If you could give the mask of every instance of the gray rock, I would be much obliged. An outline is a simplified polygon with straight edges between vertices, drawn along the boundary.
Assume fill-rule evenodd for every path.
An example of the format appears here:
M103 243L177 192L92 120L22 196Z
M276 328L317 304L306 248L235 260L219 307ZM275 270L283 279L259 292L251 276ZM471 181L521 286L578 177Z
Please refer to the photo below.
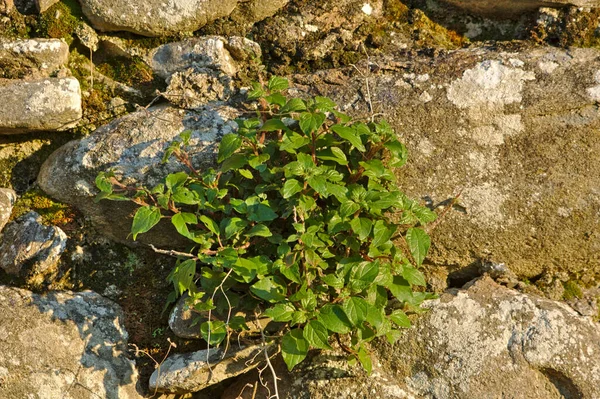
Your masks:
M75 29L75 33L77 37L83 45L93 51L97 51L99 47L99 42L100 40L98 35L91 26L86 23L79 23Z
M155 74L167 79L176 72L184 71L192 67L203 68L207 67L220 70L226 74L233 76L236 74L238 69L236 64L226 47L227 40L218 36L207 36L205 37L191 38L180 42L168 43L158 47L150 53L148 62Z
M41 80L29 81L10 80L0 84L0 98L11 99L0 108L0 134L15 134L36 131L57 131L64 130L74 127L82 116L81 95L80 86L78 80L74 78L49 78Z
M13 206L17 198L16 194L13 190L5 188L0 188L0 234L4 227L10 218Z
M0 78L16 79L17 78L40 78L47 77L67 64L69 55L69 46L63 40L55 39L22 39L9 41L0 39Z
M258 366L263 357L256 356L264 349L260 346L250 346L239 350L230 348L224 356L221 349L202 350L197 352L171 355L163 363L151 376L149 385L151 391L167 392L181 394L195 392L228 379L247 372ZM271 351L274 347L270 347L264 350Z
M237 36L234 36L229 38L225 46L231 55L236 61L259 60L262 56L262 51L259 44L253 41L246 38Z
M166 98L173 104L181 108L188 109L198 108L212 102L220 101L222 102L230 98L234 91L231 77L219 71L207 68L190 68L184 71L174 73L168 80L168 86L163 95Z
M0 398L62 398L95 399L100 397L110 399L142 399L136 390L137 374L134 363L126 357L128 336L123 325L124 315L117 305L93 292L72 293L68 292L51 292L41 296L22 289L0 286L0 365Z
M24 278L32 285L39 286L45 281L49 281L57 272L57 264L66 247L67 238L65 234L60 228L53 226L46 226L42 224L40 215L34 212L29 212L6 226L0 246L0 267L8 274Z
M469 12L491 16L508 17L518 15L524 12L533 11L541 7L562 7L566 6L585 7L600 7L600 1L596 0L483 0L442 0L457 7L463 8Z
M355 117L368 117L367 92L376 113L382 113L409 149L409 163L398 172L400 189L413 198L426 200L441 213L453 197L460 193L458 205L448 212L433 232L429 260L433 265L450 267L450 280L463 269L467 278L472 265L490 257L496 263L503 263L520 278L531 278L546 272L566 271L580 275L581 281L593 283L600 272L600 240L593 238L600 236L600 139L596 132L600 125L600 113L596 105L600 98L600 51L593 49L572 49L512 47L505 49L476 48L456 51L433 58L424 56L372 59L368 93L364 78L353 69L320 72L309 76L296 76L295 81L307 88L318 88L320 95L329 96ZM357 64L358 70L367 71L365 62Z
M99 172L113 169L118 176L124 176L126 184L152 187L161 182L167 174L186 169L174 160L166 164L161 164L164 149L186 129L192 130L190 154L196 167L205 166L214 162L217 143L221 136L238 128L233 120L238 116L238 112L230 107L208 107L199 110L187 111L163 105L141 110L118 119L100 128L84 139L70 142L53 153L41 167L38 182L41 188L53 197L77 207L92 221L101 232L113 239L131 244L131 240L127 238L131 229L133 205L127 202L102 201L95 203L93 199L97 192L94 181ZM168 222L137 238L141 241L169 248L176 244L178 235Z
M46 11L55 4L59 2L61 0L35 0L35 4L37 9L39 13L42 13Z
M172 35L183 32L193 32L208 23L230 14L237 4L237 0L184 0L176 2L165 2L161 0L149 0L141 2L117 2L106 0L80 0L82 11L95 28L101 31L127 31L146 36L155 37Z

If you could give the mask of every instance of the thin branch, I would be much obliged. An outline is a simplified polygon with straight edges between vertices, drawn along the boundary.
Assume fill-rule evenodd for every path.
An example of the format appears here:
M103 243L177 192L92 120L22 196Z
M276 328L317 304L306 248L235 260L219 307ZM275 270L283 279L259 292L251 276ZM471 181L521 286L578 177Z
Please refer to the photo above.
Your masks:
M259 328L261 333L261 337L262 341L263 351L267 365L271 372L272 376L275 393L271 398L279 399L278 384L279 379L273 366L270 359L268 352L268 347L266 343L266 339L264 334L264 330L259 320L259 315L255 311L255 316L256 322Z

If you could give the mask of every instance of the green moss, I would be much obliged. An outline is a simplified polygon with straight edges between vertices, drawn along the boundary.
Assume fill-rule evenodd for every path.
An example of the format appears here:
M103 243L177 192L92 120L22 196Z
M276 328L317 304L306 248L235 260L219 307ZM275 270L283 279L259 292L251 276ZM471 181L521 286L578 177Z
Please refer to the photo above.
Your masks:
M74 31L83 19L83 15L81 8L76 0L63 0L57 3L40 15L35 25L35 35L38 37L63 39L70 45L73 41Z
M5 18L0 18L0 37L11 39L20 38L30 38L31 24L35 22L35 16L28 16L20 14L18 11L14 10Z
M413 30L413 38L419 47L438 47L449 49L455 49L463 46L469 43L469 40L465 37L434 22L430 19L421 10L413 10L411 14L411 26Z
M58 226L62 228L68 227L74 223L76 214L73 208L68 205L58 202L52 199L39 189L32 189L21 196L14 205L11 217L13 220L25 214L30 211L34 211L40 215L44 224Z
M583 297L583 293L582 289L578 283L572 280L569 281L563 284L565 289L563 296L563 299L567 300L571 300L577 298L581 298Z
M147 84L152 84L154 80L154 75L152 69L139 57L130 58L124 57L113 57L96 66L97 70L105 76L129 86L137 86Z

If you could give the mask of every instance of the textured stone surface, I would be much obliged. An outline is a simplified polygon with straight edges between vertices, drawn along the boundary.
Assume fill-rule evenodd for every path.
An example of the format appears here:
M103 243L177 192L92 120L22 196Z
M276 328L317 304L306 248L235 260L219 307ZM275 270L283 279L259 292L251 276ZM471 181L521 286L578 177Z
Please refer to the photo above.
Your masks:
M290 373L277 364L281 398L341 399L351 398L414 399L527 398L531 399L600 398L600 325L589 318L582 317L563 303L526 295L496 284L489 278L483 278L463 290L454 289L427 304L429 310L415 320L413 328L406 330L394 347L382 340L372 344L373 372L368 378L362 369L349 367L344 354L331 352L315 355ZM230 386L223 398L238 398L244 384L254 382L258 376L250 375ZM254 392L250 389L245 391L241 398L251 398ZM255 397L267 393L261 387Z
M230 14L237 4L237 0L183 0L175 2L166 2L162 0L149 0L141 2L102 0L80 0L83 12L95 28L101 31L127 31L147 36L160 36L173 35L180 32L193 32L208 23Z
M233 76L237 73L237 66L230 53L226 48L227 40L218 36L209 36L205 37L192 38L179 42L168 43L158 47L149 54L149 63L156 74L166 79L176 72L184 71L192 67L201 68L211 68L222 71L226 74Z
M190 68L181 72L175 72L168 80L168 86L163 96L171 103L181 108L188 109L198 108L211 102L218 101L222 102L228 99L233 93L233 83L231 77L219 71L207 68Z
M65 234L59 227L41 225L41 218L36 212L29 212L6 226L0 245L0 267L8 274L24 278L32 285L39 285L45 280L51 279L56 274L56 267L61 255L65 249L67 238Z
M14 7L14 4L13 0L0 0L0 14L4 14L8 15L9 14L13 11Z
M52 6L60 1L61 0L35 0L36 7L39 13L42 13L49 9Z
M457 7L463 8L467 11L472 13L504 17L514 16L524 12L533 11L541 7L561 7L565 6L586 7L600 7L600 1L596 0L442 0Z
M33 39L13 40L9 41L0 39L0 78L37 78L46 77L63 67L67 64L69 55L69 47L65 41L57 39Z
M96 399L100 397L108 399L137 399L143 397L136 392L137 374L133 362L126 357L128 335L123 326L123 314L117 305L93 292L72 293L68 292L51 292L41 296L21 289L0 286L0 398L35 398Z
M262 350L262 346L251 346L241 349L231 348L224 356L221 349L202 350L197 352L171 355L161 364L160 374L158 368L151 376L149 385L151 391L168 392L181 394L195 392L246 372L256 367L260 361L256 361L257 355Z
M239 23L252 23L260 21L268 17L273 16L276 12L287 4L290 0L271 0L267 1L261 0L252 0L248 1L239 1L238 5L232 13L230 18Z
M432 234L431 263L448 267L451 279L467 281L482 260L503 263L520 278L561 271L578 274L584 283L600 282L600 163L600 112L596 103L600 98L600 51L593 49L571 49L511 47L504 49L479 48L458 51L436 57L411 57L410 61L402 56L373 60L375 70L370 76L368 93L364 78L353 69L320 72L309 76L297 76L296 80L307 88L318 88L320 95L328 95L354 116L368 115L367 92L377 113L382 113L409 149L409 163L398 172L400 188L413 198L419 198L441 211L451 198L461 193L457 207L448 213ZM363 72L367 66L363 62L356 67Z
M214 162L217 143L221 136L232 131L238 126L233 121L238 115L237 111L228 107L206 108L193 111L186 111L166 106L159 106L141 110L118 119L100 128L84 139L70 142L53 153L42 167L38 179L39 186L49 194L63 202L75 205L105 234L111 238L131 244L127 237L131 229L133 205L127 202L101 201L95 204L93 200L97 192L94 181L99 172L113 169L117 175L126 177L124 182L132 185L141 184L147 187L152 187L161 182L167 174L181 170L183 166L174 160L166 164L161 164L164 149L186 129L192 130L190 154L197 168ZM168 222L148 233L140 235L137 240L170 247L176 244L177 233Z
M15 134L36 131L57 131L64 130L74 127L82 116L81 95L79 82L74 78L48 78L43 80L27 81L12 80L0 82L0 98L9 99L0 109L0 134Z
M16 194L13 190L5 188L0 188L0 234L4 227L10 218L13 206L17 198Z

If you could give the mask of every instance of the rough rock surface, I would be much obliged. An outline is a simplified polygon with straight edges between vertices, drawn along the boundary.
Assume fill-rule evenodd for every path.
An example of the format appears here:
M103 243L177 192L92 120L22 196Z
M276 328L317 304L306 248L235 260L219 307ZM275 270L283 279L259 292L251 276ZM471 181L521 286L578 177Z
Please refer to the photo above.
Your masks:
M493 16L506 17L514 16L524 12L533 11L541 7L561 7L565 6L586 7L600 7L600 1L596 0L486 0L442 0L455 6L463 8L469 12Z
M60 1L61 0L35 0L35 4L37 9L39 13L42 13L49 9L52 6Z
M94 399L100 397L110 399L137 399L142 397L136 391L137 373L133 362L126 358L128 336L123 326L123 314L117 305L93 292L70 293L66 292L51 292L42 296L21 289L0 286L0 375L0 398L37 398Z
M387 399L397 398L416 399L527 398L536 399L587 398L600 397L600 324L579 315L563 303L526 295L499 285L486 277L461 290L454 289L427 304L429 311L416 319L414 327L406 331L394 347L381 340L373 345L374 372L369 378L361 369L348 367L344 355L328 352L318 355L291 373L279 368L281 397L321 399L369 397ZM230 386L223 398L234 398L241 392L244 384L253 382L254 374ZM242 398L252 398L252 389L246 391Z
M16 194L13 190L5 188L0 188L0 234L4 227L10 218L13 206L17 198Z
M149 385L151 391L168 392L181 394L200 391L202 389L247 372L258 365L258 361L252 361L263 348L260 346L250 346L237 350L231 347L224 357L221 349L213 349L184 354L176 354L171 356L164 361L159 370L157 369L151 376Z
M237 66L231 55L226 47L228 41L222 37L216 36L208 36L206 37L191 38L180 42L168 43L158 47L151 52L149 56L149 64L157 75L167 79L176 72L184 71L192 67L201 68L213 68L231 76L237 74Z
M168 80L168 86L163 96L168 99L171 103L181 108L188 109L198 108L212 102L227 100L233 93L233 86L231 77L219 71L207 68L190 68L181 72L175 72Z
M41 225L41 216L34 212L29 212L5 227L0 245L0 267L8 274L24 278L32 285L39 285L45 280L51 279L56 274L56 267L61 255L65 251L67 238L65 234L59 227Z
M126 1L118 2L106 0L80 0L83 12L95 28L101 31L127 31L138 34L152 37L173 35L182 32L193 32L208 23L230 14L237 4L237 0L185 0L174 2L166 2L162 0L149 0L141 2L130 2Z
M482 48L458 51L433 57L424 56L407 59L401 54L396 57L373 60L368 92L364 77L354 69L326 71L307 76L297 76L296 81L330 96L347 111L368 116L368 93L375 113L382 113L409 148L409 164L398 172L400 188L413 198L419 198L440 210L455 196L462 192L458 203L433 233L429 262L450 268L450 280L469 281L482 260L503 263L520 277L533 277L545 272L565 271L579 274L583 283L592 283L600 278L600 166L600 112L597 103L600 99L600 51L593 49L526 48L517 46L504 49ZM366 62L356 67L366 72Z
M252 0L248 1L240 1L237 7L233 11L231 15L231 19L239 23L247 23L251 24L262 20L268 17L273 16L276 12L287 4L290 0L271 0L267 1L261 0Z
M47 77L51 74L67 64L69 55L69 46L63 40L53 39L30 39L9 41L0 39L0 78L12 79L33 78L38 78Z
M6 15L10 14L13 10L14 8L14 4L13 0L0 0L0 14L4 14Z
M99 172L113 169L117 175L125 177L124 183L133 185L140 184L150 188L161 182L167 174L181 170L182 166L175 159L166 164L161 164L164 149L186 129L192 130L190 154L197 168L213 162L218 141L223 135L232 131L238 127L233 121L238 115L237 111L229 107L206 108L192 111L186 111L163 105L141 110L118 119L98 129L89 136L79 141L72 141L59 149L49 157L42 167L37 181L43 190L60 201L74 205L93 221L99 230L111 238L131 244L127 237L131 229L132 215L135 207L128 202L102 201L95 204L93 200L97 192L94 182ZM170 248L175 244L174 237L179 237L169 223L164 223L165 230L159 227L139 236L138 240Z
M0 134L15 134L36 131L47 131L64 130L74 127L81 118L82 114L81 95L80 86L78 80L74 78L48 78L43 80L28 81L12 80L0 81L0 98L9 99L0 109Z

